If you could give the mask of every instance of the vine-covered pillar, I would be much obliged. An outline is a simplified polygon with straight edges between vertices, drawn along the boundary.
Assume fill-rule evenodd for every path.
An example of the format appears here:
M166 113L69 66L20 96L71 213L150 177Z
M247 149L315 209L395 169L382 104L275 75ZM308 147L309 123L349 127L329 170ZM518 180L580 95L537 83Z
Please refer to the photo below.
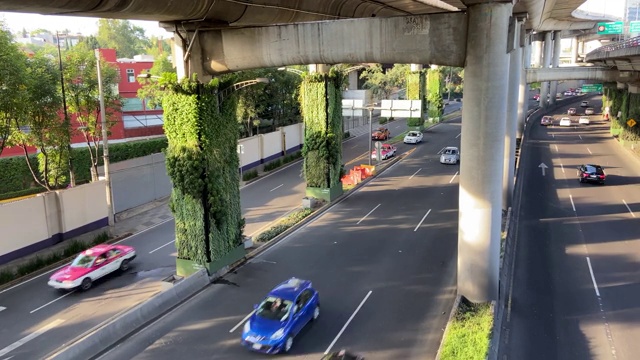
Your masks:
M241 215L238 166L239 161L236 151L238 137L237 124L234 118L235 103L231 98L220 105L217 79L207 84L199 83L195 77L176 83L163 99L164 117L164 130L168 140L168 146L165 152L167 171L173 185L169 207L175 216L177 259L177 275L186 276L205 266L210 275L244 256L244 249L242 244L244 221Z
M341 145L342 133L342 99L341 86L343 82L343 74L335 69L331 69L328 73L324 72L314 72L305 76L300 86L300 101L305 131L305 137L302 152L304 158L303 173L307 183L306 196L332 201L343 193L341 180L342 172L342 149Z
M443 115L444 103L442 93L441 75L437 65L432 65L427 74L427 89L428 111L428 117L434 119L439 118Z
M412 100L421 100L421 119L412 119L407 120L407 125L411 128L417 130L424 130L424 122L423 120L427 111L426 90L426 79L425 72L421 64L411 64L410 67L411 71L407 75L406 84L407 82L407 99Z

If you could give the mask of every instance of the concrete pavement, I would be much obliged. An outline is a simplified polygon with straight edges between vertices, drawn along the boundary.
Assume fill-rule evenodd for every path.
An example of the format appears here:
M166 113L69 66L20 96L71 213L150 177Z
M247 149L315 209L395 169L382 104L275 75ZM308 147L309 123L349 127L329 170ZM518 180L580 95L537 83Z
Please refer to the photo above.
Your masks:
M366 359L423 359L435 356L455 293L455 278L457 234L457 165L439 165L437 152L445 146L458 146L459 122L441 124L429 131L424 143L414 146L399 144L400 152L414 150L407 158L391 167L375 179L316 219L232 273L227 275L192 299L117 346L101 359L173 359L178 357L220 359L247 359L264 357L244 350L239 343L242 321L264 294L277 283L291 276L312 279L322 298L322 313L320 321L298 335L290 359L318 359L327 350L347 347L365 355ZM340 331L362 302L362 307L345 329Z
M545 128L533 123L525 145L529 159L521 170L524 182L522 204L517 230L517 246L510 311L507 315L504 344L500 349L499 359L635 359L640 351L638 343L640 312L634 301L640 290L637 281L640 271L637 265L640 261L640 162L617 144L610 135L608 122L597 121L588 126L565 128L555 127ZM597 163L603 165L608 176L605 186L578 183L576 167L584 163ZM576 103L558 108L557 115L564 115L569 107L581 108ZM549 167L544 177L537 165L544 162Z

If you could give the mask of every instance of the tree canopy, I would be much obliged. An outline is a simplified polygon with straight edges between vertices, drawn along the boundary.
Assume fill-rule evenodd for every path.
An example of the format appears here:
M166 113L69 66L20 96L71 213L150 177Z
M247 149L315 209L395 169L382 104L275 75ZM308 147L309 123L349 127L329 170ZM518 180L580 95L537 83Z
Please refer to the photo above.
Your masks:
M132 58L136 55L145 53L149 45L149 39L145 37L144 29L138 26L134 25L128 20L108 19L100 19L98 22L98 33L96 37L99 43L102 48L110 48L115 49L119 58Z
M379 63L375 65L364 69L360 77L366 80L364 87L371 90L374 96L383 99L389 99L393 92L406 87L406 77L410 70L408 64L395 64L392 68L385 71Z

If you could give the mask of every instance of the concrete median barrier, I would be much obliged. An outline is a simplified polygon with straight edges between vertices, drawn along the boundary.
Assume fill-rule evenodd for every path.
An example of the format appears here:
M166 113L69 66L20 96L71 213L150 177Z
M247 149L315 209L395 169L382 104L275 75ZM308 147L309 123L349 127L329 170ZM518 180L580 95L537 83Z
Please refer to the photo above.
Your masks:
M171 287L159 293L155 296L127 311L95 327L86 333L80 336L48 356L47 359L55 360L92 359L142 327L148 324L179 304L191 297L210 283L206 269L202 269L192 275L177 282Z

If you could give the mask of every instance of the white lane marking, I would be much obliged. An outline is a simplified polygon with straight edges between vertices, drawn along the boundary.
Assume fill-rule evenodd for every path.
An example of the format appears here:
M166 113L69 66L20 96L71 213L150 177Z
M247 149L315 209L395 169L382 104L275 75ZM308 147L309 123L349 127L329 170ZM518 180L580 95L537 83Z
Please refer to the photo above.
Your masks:
M359 146L359 144L355 144L355 145L350 148L353 149Z
M453 176L449 182L450 183L452 183L458 174L458 171L456 171L456 172Z
M282 184L270 190L270 192L274 192L272 191L276 190L284 185L285 184Z
M175 239L171 241L153 250L148 253L151 254L171 244L175 242L176 241Z
M551 135L554 139L555 138L555 134L552 133Z
M236 325L230 330L229 329L229 333L233 333L235 330L241 326L254 314L255 310L254 310L246 316Z
M368 213L359 221L356 223L359 224L364 220L374 211L382 204L379 204L375 207Z
M444 146L443 148L438 151L437 153L438 155L442 153L445 148Z
M592 152L589 148L588 146L587 149L590 154L592 154Z
M599 298L600 296L600 295L596 280L594 274L590 260L590 259L587 255L586 259L588 264L589 270L593 284L595 291L596 294Z
M240 190L243 190L245 188L261 182L263 180L278 173L298 164L302 163L302 159L301 159L294 161L288 165L275 170L273 170L267 173L260 176L257 180L240 187Z
M412 179L418 172L422 170L422 168L418 169L413 175L411 175L409 179Z
M24 281L8 288L1 291L0 290L0 294L11 290L28 283L41 277L49 274L58 270L63 267L69 264L65 264L44 273ZM171 218L146 229L143 230L123 239L113 243L115 245L127 240L130 240L135 237L153 229L162 225L175 219Z
M455 137L457 138L461 136L461 133L460 133Z
M47 303L29 312L32 314L53 303L65 297L70 295L76 291L74 290L71 291Z
M556 152L560 151L558 149L558 147L555 143L554 145Z
M560 163L561 169L564 174L565 172L565 171L562 163Z
M627 208L629 212L630 212L633 217L636 217L634 213L630 208L624 199L622 199L622 201Z
M1 312L7 309L6 307L0 306L0 312Z
M328 354L337 341L350 323L362 307L372 293L372 291L369 291L362 301L340 331L326 350L324 354Z
M571 194L570 196L569 194L571 203L574 213L576 210L575 205Z
M34 332L27 336L0 350L0 356L3 356L12 351L41 335L47 331L65 322L65 320L57 319Z
M581 140L583 140L580 134L579 136Z
M419 223L414 230L414 232L418 230L418 228L422 225L423 221L424 221L431 211L431 209L428 210L428 211L423 217Z
M4 360L9 360L15 357L15 355L13 356L11 356L7 358L3 359Z

